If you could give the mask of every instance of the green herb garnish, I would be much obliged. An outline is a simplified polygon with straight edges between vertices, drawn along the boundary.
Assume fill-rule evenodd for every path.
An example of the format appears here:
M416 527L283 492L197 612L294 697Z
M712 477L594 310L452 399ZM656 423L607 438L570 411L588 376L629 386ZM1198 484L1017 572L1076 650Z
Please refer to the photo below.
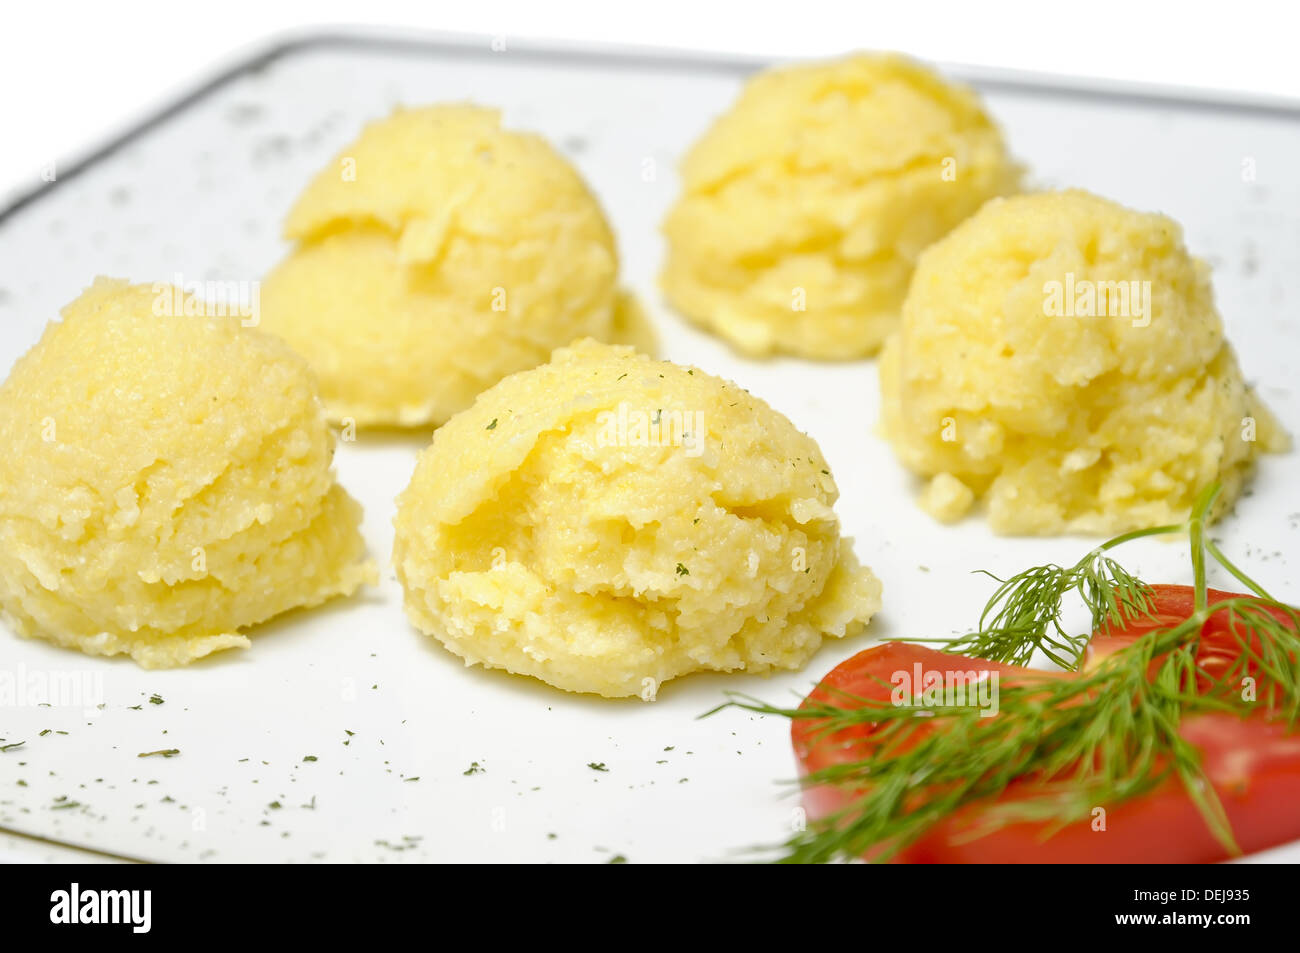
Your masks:
M1233 564L1204 533L1219 486L1201 493L1187 522L1120 535L1093 550L1072 567L1044 566L1001 580L974 633L945 641L945 650L1023 666L1039 649L1060 666L1078 673L1090 635L1072 636L1061 625L1061 603L1073 591L1092 613L1093 629L1119 626L1151 612L1150 588L1104 554L1122 543L1145 536L1188 533L1195 586L1192 615L1174 625L1152 629L1072 679L1028 679L999 686L999 714L989 719L975 706L930 707L925 714L942 719L943 731L936 731L910 707L854 697L790 709L734 693L722 707L817 721L826 734L871 725L871 747L861 760L844 761L809 774L803 784L837 786L855 794L843 809L814 821L782 845L784 862L823 862L871 854L874 860L887 860L956 810L979 803L986 807L973 839L1016 822L1045 824L1045 836L1089 817L1097 805L1111 806L1150 792L1172 776L1177 777L1218 841L1230 854L1240 853L1221 803L1203 771L1200 752L1178 733L1183 717L1206 712L1257 713L1260 704L1294 730L1300 709L1300 610L1277 601ZM1216 676L1196 661L1201 629L1211 616L1223 612L1241 651L1235 660ZM1207 555L1256 595L1207 602ZM1013 780L1036 779L1015 801L997 802ZM1241 692L1243 678L1260 676L1259 699Z

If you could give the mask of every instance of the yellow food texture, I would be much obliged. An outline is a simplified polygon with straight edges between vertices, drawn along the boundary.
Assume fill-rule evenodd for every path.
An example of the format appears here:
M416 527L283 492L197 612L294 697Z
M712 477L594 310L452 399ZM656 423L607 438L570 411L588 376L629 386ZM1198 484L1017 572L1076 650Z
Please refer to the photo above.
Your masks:
M333 482L333 441L307 364L281 342L230 317L201 316L202 304L177 289L100 279L53 322L0 388L0 557L0 608L13 630L94 655L127 654L146 669L184 664L222 649L249 644L241 629L288 610L351 592L372 575L359 531L361 507Z
M294 205L284 230L297 247L266 279L261 294L262 327L286 339L316 370L327 409L333 419L392 426L440 424L505 375L543 363L553 349L586 335L624 341L617 281L618 263L615 242L599 204L573 167L539 136L503 130L497 111L465 105L405 110L367 126L360 137L320 172Z
M550 363L505 379L435 433L398 505L394 561L412 623L468 662L534 677L568 691L652 699L665 680L699 670L760 672L801 667L825 638L858 634L880 606L880 583L857 561L832 509L838 493L818 446L780 414L735 385L686 367L651 360L628 349L585 341L555 353Z
M1016 196L992 202L921 256L897 332L880 357L883 430L905 465L934 482L923 498L938 518L953 519L957 482L985 500L990 526L1005 534L1114 533L1185 519L1198 491L1217 479L1224 484L1220 510L1238 496L1259 452L1285 449L1289 438L1245 383L1216 309L1207 266L1187 254L1179 225L1162 215L1137 212L1080 190Z
M897 55L857 55L846 59L771 70L751 79L738 100L692 148L681 167L683 193L664 224L669 249L661 284L673 304L690 319L722 336L743 353L758 355L780 352L820 359L850 359L872 354L895 326L917 255L992 197L1016 190L1021 171L1008 156L1000 134L971 89L948 82L927 68Z

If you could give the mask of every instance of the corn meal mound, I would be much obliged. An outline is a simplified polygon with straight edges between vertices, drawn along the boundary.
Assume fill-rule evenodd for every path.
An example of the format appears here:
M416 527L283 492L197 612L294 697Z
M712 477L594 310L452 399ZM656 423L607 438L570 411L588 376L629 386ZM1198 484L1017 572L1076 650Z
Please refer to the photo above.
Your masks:
M573 167L539 136L503 130L497 111L470 106L438 106L402 112L372 124L310 183L291 211L284 231L297 247L267 278L261 290L262 326L287 340L316 370L330 417L364 426L439 425L505 375L543 363L553 349L586 335L644 346L644 319L631 300L616 290L618 262L614 239L599 204Z
M586 341L555 353L550 363L505 379L435 433L398 505L394 562L412 622L468 662L529 675L568 691L648 698L668 679L699 670L760 672L803 666L825 638L860 632L880 605L880 582L856 559L832 509L838 492L817 444L777 412L731 383L624 349Z
M96 655L127 654L146 669L181 665L219 650L250 644L239 630L287 610L352 592L374 572L364 559L359 506L335 482L330 468L334 445L308 367L280 341L228 318L198 316L179 290L100 279L53 322L0 389L0 609L16 632ZM189 316L159 316L181 299Z
M1008 157L1000 134L971 89L949 83L913 61L894 55L858 55L846 59L772 70L751 80L734 106L694 146L682 165L683 194L664 224L669 249L661 284L672 303L688 317L748 354L787 353L817 359L853 359L874 353L896 322L918 253L995 196L1016 190L1020 170Z
M1005 534L1113 533L1185 519L1199 490L1216 480L1223 482L1222 510L1240 493L1257 453L1285 449L1289 439L1244 381L1214 303L1208 268L1185 251L1180 226L1164 216L1137 212L1081 191L1026 195L994 201L922 255L906 302L900 331L885 348L880 364L884 432L907 467L932 480L922 496L923 505L940 520L957 519L981 496L992 528Z

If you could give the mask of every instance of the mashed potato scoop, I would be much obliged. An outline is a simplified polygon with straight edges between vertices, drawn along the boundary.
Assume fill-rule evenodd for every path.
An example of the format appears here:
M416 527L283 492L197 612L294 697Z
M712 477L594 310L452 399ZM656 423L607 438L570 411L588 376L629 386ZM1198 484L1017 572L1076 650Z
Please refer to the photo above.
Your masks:
M463 104L403 110L372 124L312 181L291 210L284 232L297 246L267 277L261 293L262 327L284 338L309 361L320 379L323 399L332 419L364 427L438 425L469 405L478 393L508 374L545 362L552 350L585 335L648 347L653 337L635 301L617 289L618 259L614 238L598 203L574 167L538 135L505 130L496 111Z
M749 82L736 103L695 144L681 165L682 194L665 221L668 254L661 281L668 298L684 315L749 355L784 353L818 359L852 359L874 354L896 321L919 252L978 209L987 199L1016 190L1021 170L1009 157L999 132L973 92L900 55L864 55L761 72Z
M838 492L817 444L769 406L738 387L694 369L652 360L625 348L585 341L556 352L549 364L504 379L435 433L397 507L394 561L412 623L466 661L533 677L568 691L652 699L663 681L695 671L756 672L802 667L825 639L860 633L880 605L880 582L855 557L832 509Z
M335 482L331 467L334 444L307 364L280 341L230 317L202 317L203 305L177 289L101 279L63 311L0 389L0 612L17 633L97 655L126 654L146 668L173 667L249 641L241 630L282 612L350 593L374 576L359 530L361 508Z
M981 497L994 530L1007 534L1113 533L1185 520L1200 489L1221 481L1220 511L1241 493L1259 453L1285 449L1289 438L1244 380L1214 303L1208 266L1187 254L1179 225L1165 216L1134 211L1081 190L1024 195L993 201L921 256L904 308L901 327L881 356L882 428L904 464L930 481L921 496L924 508L943 521L958 519Z

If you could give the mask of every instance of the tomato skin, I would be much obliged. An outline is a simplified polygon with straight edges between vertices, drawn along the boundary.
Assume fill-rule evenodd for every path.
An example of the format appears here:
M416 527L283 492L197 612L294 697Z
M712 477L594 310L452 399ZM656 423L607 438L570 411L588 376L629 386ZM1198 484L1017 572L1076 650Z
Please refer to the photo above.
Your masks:
M1092 668L1106 656L1130 645L1143 635L1155 629L1174 626L1188 618L1195 610L1195 593L1193 587L1181 585L1156 585L1149 588L1152 602L1150 615L1127 620L1119 626L1105 626L1097 631L1090 640L1085 658L1085 668ZM1227 609L1211 614L1200 630L1197 663L1207 674L1202 680L1202 690L1212 678L1220 676L1240 657L1242 646ZM1207 589L1207 604L1211 606L1229 599L1253 598L1241 594L1211 589ZM1267 611L1280 622L1294 626L1295 620L1283 610L1269 607ZM1258 635L1250 635L1250 641L1257 650L1260 643ZM1253 675L1258 675L1258 666L1252 662L1247 669Z
M948 818L898 855L897 860L904 863L1209 863L1229 859L1229 854L1211 833L1200 812L1177 778L1169 777L1152 793L1106 809L1105 831L1094 831L1092 818L1070 825L1044 841L1042 824L1009 825L977 840L962 841L960 835L978 822L982 813L978 806ZM1300 839L1300 735L1288 734L1283 724L1214 713L1185 719L1179 734L1202 750L1204 770L1221 801L1239 846L1246 854ZM1022 792L1008 790L1007 800Z
M821 681L799 707L806 708L818 702L846 705L845 694L877 701L888 701L891 693L890 677L896 672L911 672L918 662L925 671L986 670L997 673L1003 683L1025 676L1048 678L1067 677L1065 673L1034 672L1015 666L957 656L909 643L888 642L859 653L835 668ZM819 733L817 722L811 719L794 719L791 728L792 740L802 776L843 761L859 760L870 752L872 727L865 724L829 736ZM842 806L845 795L841 789L822 786L804 789L803 799L810 816L823 816Z
M1105 809L1105 831L1094 830L1092 817L1071 825L1044 839L1045 825L1038 823L1010 824L972 841L962 837L980 824L987 806L974 804L941 821L893 858L904 863L1207 863L1229 858L1176 777L1168 777L1150 794ZM1230 713L1206 713L1184 718L1179 733L1202 752L1204 771L1223 806L1239 847L1247 853L1300 839L1300 734L1289 732L1284 724L1261 717L1240 718ZM890 699L890 676L920 664L925 671L995 670L1003 683L1020 680L1075 677L1069 673L1036 671L944 653L908 643L887 643L856 654L827 675L800 707L826 701L845 706L844 693L881 701ZM872 749L870 724L826 736L813 719L794 719L791 736L803 776L837 763L866 757ZM1145 632L1182 622L1194 608L1190 586L1154 586L1155 616L1096 634L1089 650L1089 665L1133 642ZM1219 660L1232 661L1241 649L1223 614L1211 617L1202 630L1202 648L1197 661L1208 668ZM845 806L853 794L841 788L822 785L805 788L804 805L811 818L824 817ZM1029 781L1014 783L997 801L1020 799L1033 792ZM1210 590L1211 604L1238 595Z

